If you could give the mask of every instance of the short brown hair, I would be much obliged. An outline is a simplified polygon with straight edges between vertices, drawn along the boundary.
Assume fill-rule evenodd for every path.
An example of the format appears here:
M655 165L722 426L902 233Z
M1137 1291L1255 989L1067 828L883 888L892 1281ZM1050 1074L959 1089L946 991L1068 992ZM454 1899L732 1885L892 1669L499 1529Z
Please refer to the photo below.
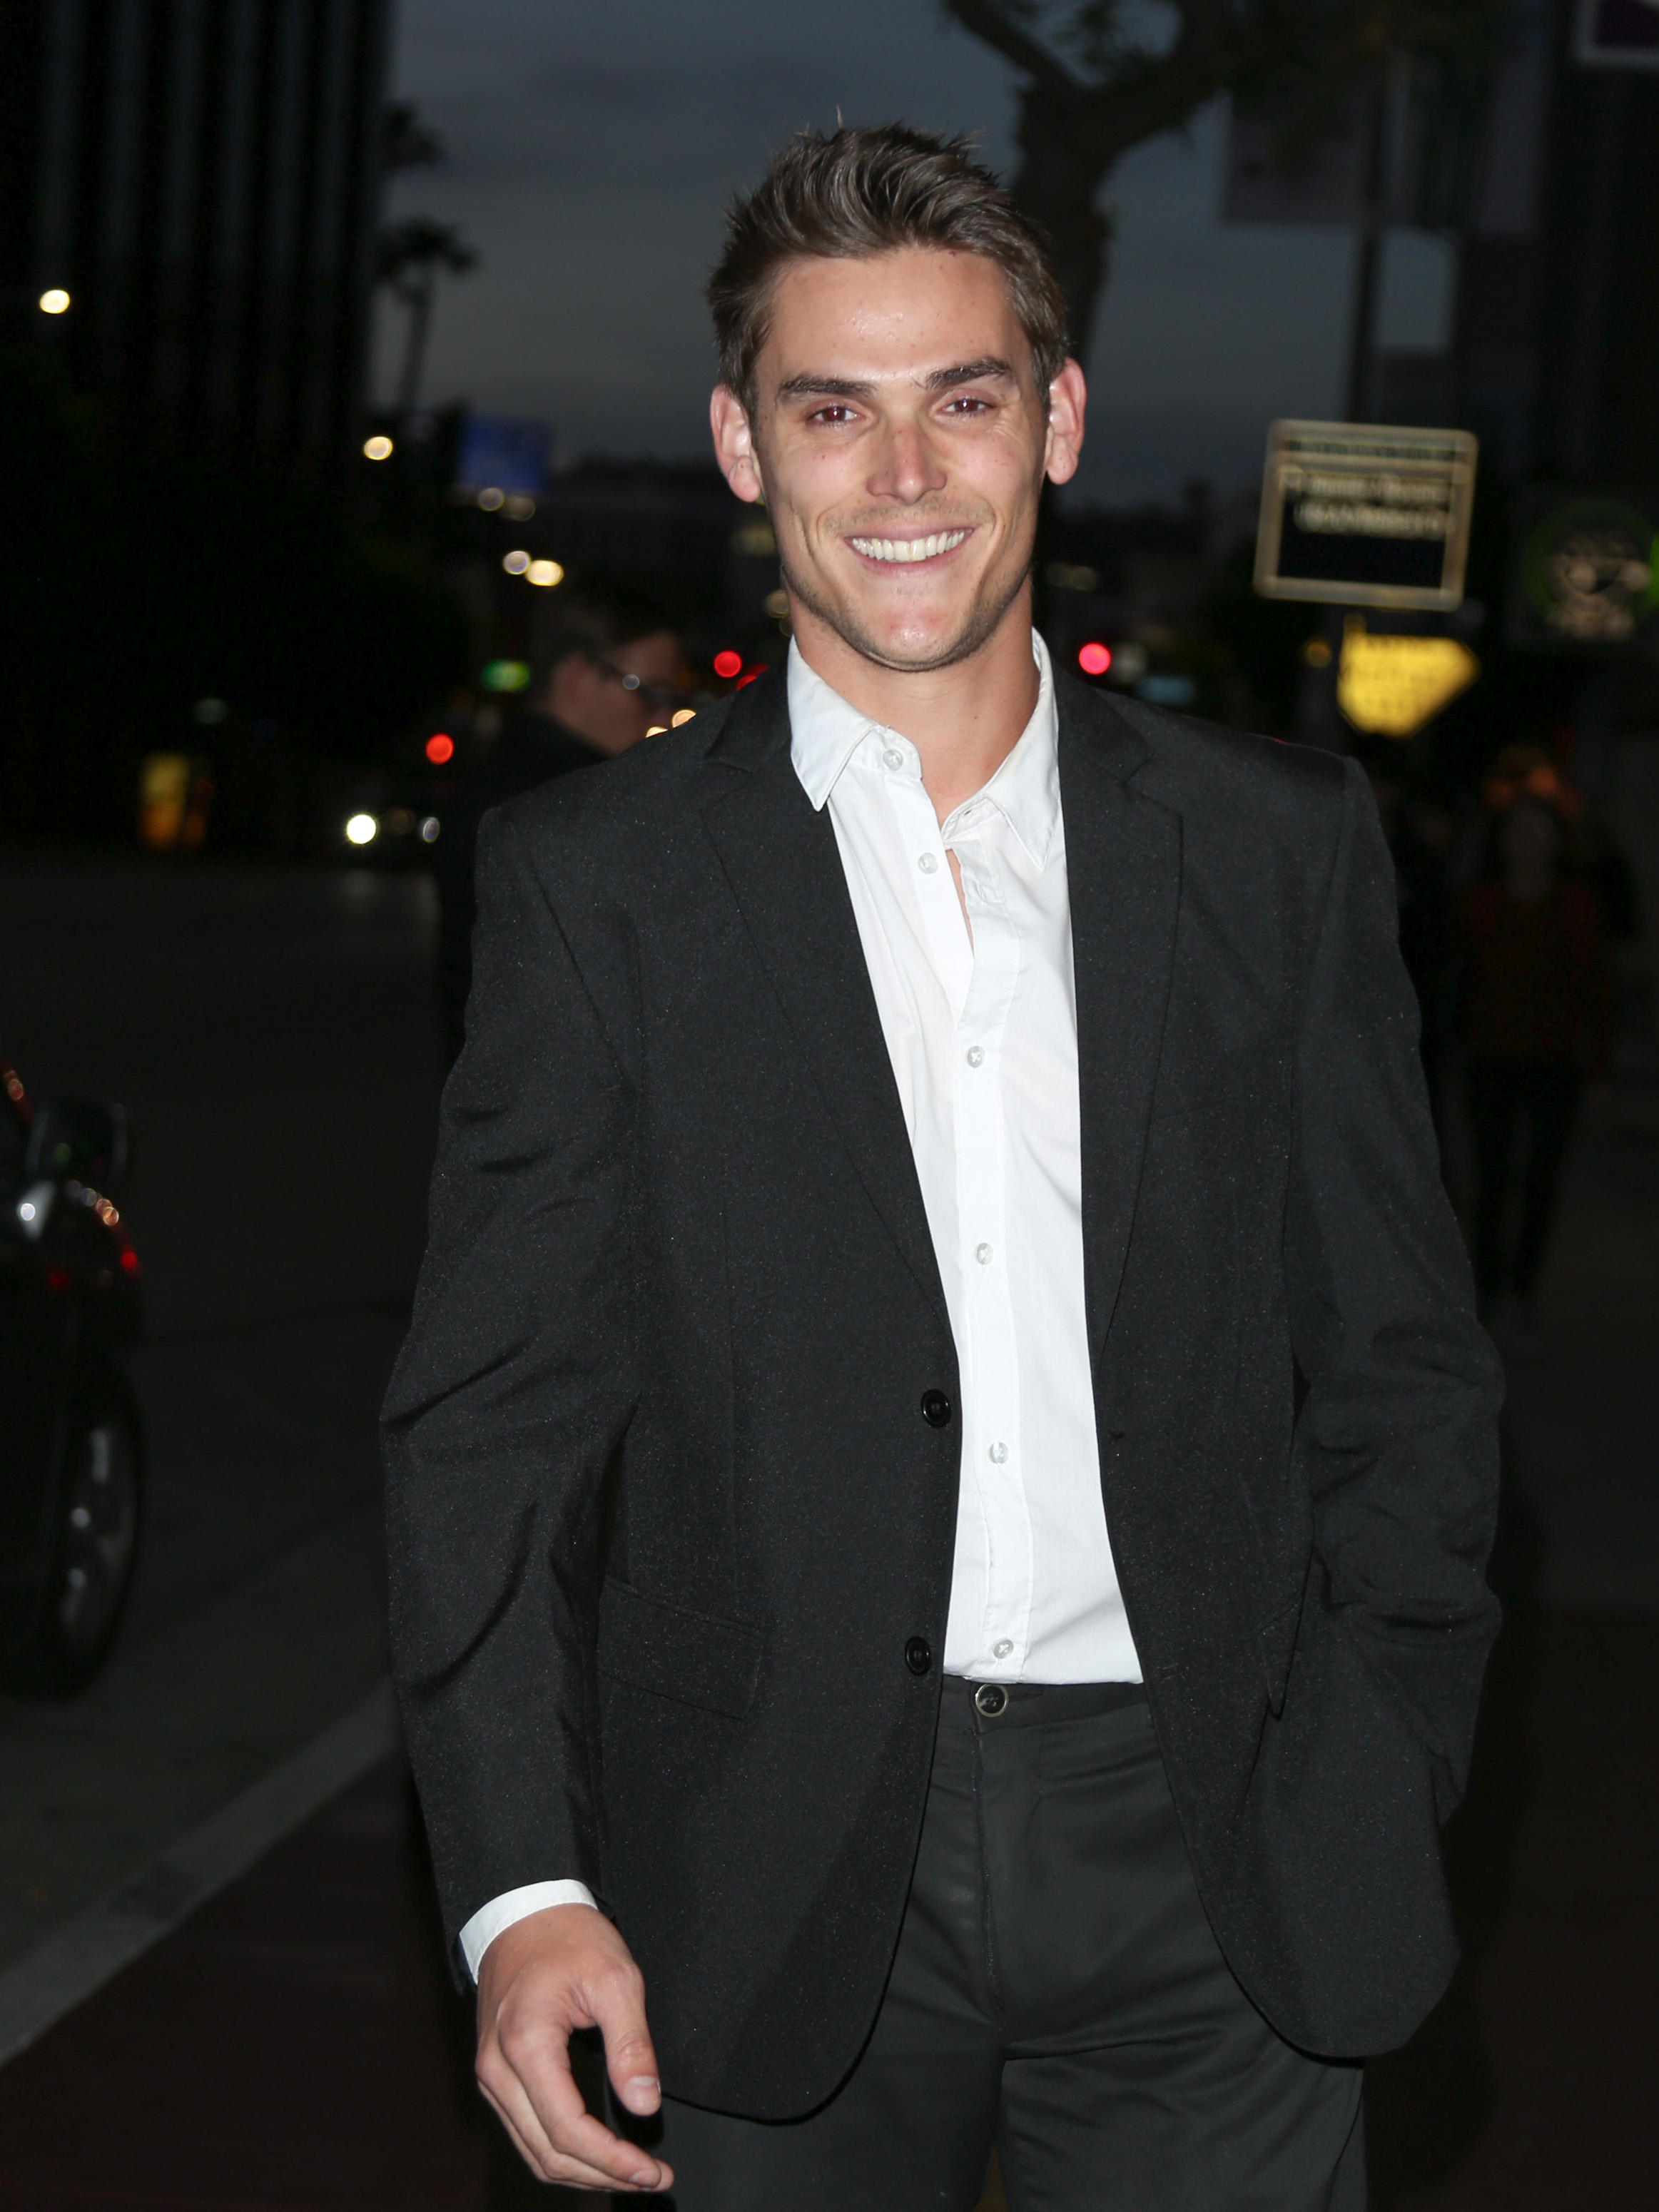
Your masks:
M1006 278L1013 307L1030 347L1038 388L1043 398L1067 355L1064 300L1042 234L1018 210L991 171L975 161L966 137L943 139L896 124L796 135L775 155L757 190L728 207L726 246L705 289L715 325L720 377L753 416L755 366L769 332L775 279L787 263L804 258L854 258L917 246L974 252L996 263Z
M662 633L678 633L678 625L667 605L629 578L591 572L555 593L541 593L531 617L526 648L536 689L544 690L558 664L573 656L604 659L623 647Z

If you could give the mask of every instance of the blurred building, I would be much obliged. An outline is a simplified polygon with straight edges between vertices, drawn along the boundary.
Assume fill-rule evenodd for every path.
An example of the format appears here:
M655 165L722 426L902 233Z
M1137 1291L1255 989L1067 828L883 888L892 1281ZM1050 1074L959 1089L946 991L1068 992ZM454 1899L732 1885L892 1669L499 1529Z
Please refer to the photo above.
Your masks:
M447 482L454 507L472 512L466 527L467 562L451 569L452 580L474 611L481 637L493 626L511 637L539 594L523 580L532 558L576 575L598 572L633 578L667 601L697 653L734 645L749 654L781 651L780 570L772 529L763 512L737 499L714 464L588 457L542 478L533 495L475 480L501 428L483 417L480 436L459 410L424 417L385 420L396 444L392 465L433 483ZM429 425L432 434L422 441L410 434Z
M62 346L76 388L108 395L123 435L144 443L195 441L333 465L360 436L390 25L390 0L0 0L0 326L6 337ZM50 315L40 302L66 293L69 305Z
M1612 39L1587 52L1583 0L1511 0L1462 239L1454 349L1457 416L1481 436L1484 457L1511 480L1535 475L1565 482L1650 483L1659 481L1659 59L1650 40L1622 54ZM1625 8L1638 34L1647 30L1652 8Z

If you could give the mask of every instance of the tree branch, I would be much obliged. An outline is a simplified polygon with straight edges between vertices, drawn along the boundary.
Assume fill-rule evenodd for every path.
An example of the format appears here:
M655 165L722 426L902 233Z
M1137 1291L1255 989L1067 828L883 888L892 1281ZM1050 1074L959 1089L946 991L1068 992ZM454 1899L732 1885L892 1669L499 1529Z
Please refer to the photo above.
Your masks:
M1182 27L1174 46L1164 55L1131 58L1114 76L1094 89L1087 105L1091 137L1107 165L1146 138L1185 123L1198 106L1228 83L1240 42L1224 0L1176 0Z
M1085 88L1043 45L1010 18L995 0L944 0L945 12L969 33L1003 55L1010 62L1049 91L1079 93Z
M1021 156L1010 189L1018 205L1048 232L1079 349L1085 347L1105 269L1111 224L1095 206L1100 187L1125 155L1156 136L1184 127L1206 102L1227 89L1248 101L1326 118L1355 80L1370 80L1392 55L1441 52L1467 74L1488 65L1501 0L1170 0L1179 14L1179 33L1166 52L1117 41L1116 33L1137 28L1121 0L1074 0L1064 15L1072 40L1089 58L1082 73L1067 67L1025 22L1031 10L1019 0L940 0L947 17L1003 57L1021 74L1015 136Z

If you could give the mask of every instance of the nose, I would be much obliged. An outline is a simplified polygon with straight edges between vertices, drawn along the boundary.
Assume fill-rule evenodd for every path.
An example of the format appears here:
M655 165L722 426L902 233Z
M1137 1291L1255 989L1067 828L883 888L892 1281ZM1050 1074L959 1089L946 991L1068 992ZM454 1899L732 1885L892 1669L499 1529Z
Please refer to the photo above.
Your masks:
M945 489L948 473L931 448L923 427L915 422L899 422L888 425L874 470L867 481L867 491L874 497L913 503Z

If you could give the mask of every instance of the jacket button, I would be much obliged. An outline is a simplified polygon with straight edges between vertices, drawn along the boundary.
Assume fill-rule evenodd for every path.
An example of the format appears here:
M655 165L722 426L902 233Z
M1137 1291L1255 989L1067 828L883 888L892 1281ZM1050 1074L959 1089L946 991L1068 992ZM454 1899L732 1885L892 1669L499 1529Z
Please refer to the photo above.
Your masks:
M933 1389L925 1392L921 1400L921 1411L925 1420L933 1428L943 1428L948 1425L951 1418L952 1409L951 1401L943 1391Z
M906 1666L914 1675L920 1677L927 1675L931 1668L933 1656L929 1643L922 1637L917 1636L910 1638L906 1644L904 1655Z

